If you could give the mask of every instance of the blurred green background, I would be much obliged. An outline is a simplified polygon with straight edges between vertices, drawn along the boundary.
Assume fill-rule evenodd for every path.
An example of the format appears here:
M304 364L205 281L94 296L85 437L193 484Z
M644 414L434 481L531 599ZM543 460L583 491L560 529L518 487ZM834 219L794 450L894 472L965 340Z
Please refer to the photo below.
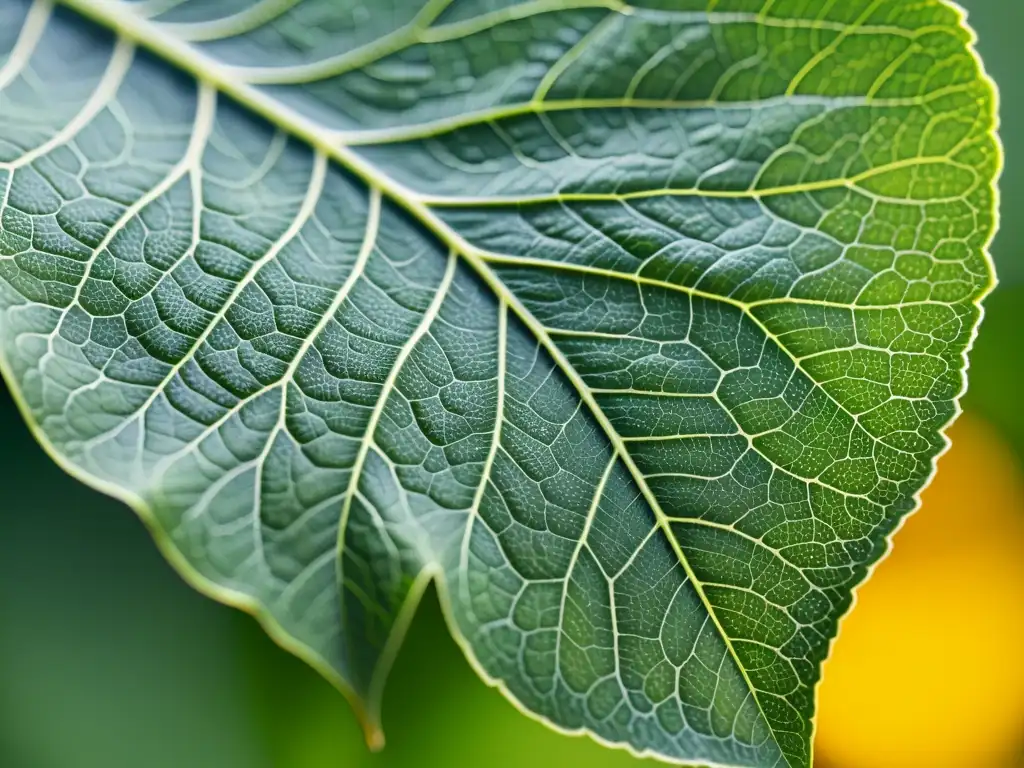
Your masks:
M34 443L4 390L0 389L0 712L0 765L4 768L293 768L575 766L628 768L642 763L624 752L607 750L586 739L561 737L519 714L501 695L478 680L448 636L433 593L423 603L388 686L384 715L389 742L384 752L371 756L345 700L308 668L273 645L250 617L211 602L188 588L159 555L144 528L129 510L65 477ZM987 302L987 317L971 363L971 390L964 405L970 421L986 425L1017 473L1024 462L1024 264L1016 250L1024 235L1024 176L1024 80L1021 71L1024 0L964 0L989 70L1002 87L1003 138L1006 146L1002 229L993 249L1002 284ZM819 752L830 768L938 766L934 758L897 756L865 764L863 739L917 739L956 742L957 734L934 732L909 717L904 722L883 724L843 739L843 724L834 724ZM1011 726L990 737L1024 743L1024 710L1005 712L1023 699L1011 690L961 695L956 685L984 674L973 669L961 675L940 668L949 707L987 707L1009 717ZM1022 636L1010 632L1012 621L965 653L1003 653L1004 660L989 666L1005 687L1021 664ZM1002 499L985 503L1006 507L1002 519L1024 518L1024 504L1015 493L1016 473ZM915 705L914 690L878 691L907 711ZM1024 590L1010 583L1003 590L1004 604L1024 606ZM965 764L979 768L1024 764L1011 757L997 765L980 758ZM833 694L837 711L856 694L845 690ZM1018 533L1012 519L1002 535L1004 543ZM988 482L962 471L958 483ZM942 624L921 634L942 637ZM1024 561L1024 540L1016 539L1016 550ZM866 616L871 602L865 594L861 605Z

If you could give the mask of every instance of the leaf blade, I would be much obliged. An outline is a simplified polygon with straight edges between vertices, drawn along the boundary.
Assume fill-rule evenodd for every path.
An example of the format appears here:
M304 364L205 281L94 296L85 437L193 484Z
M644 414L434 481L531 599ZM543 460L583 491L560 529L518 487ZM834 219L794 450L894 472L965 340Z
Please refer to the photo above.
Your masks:
M183 317L184 348L201 349L212 338L227 350L239 342L219 338L233 333L255 357L234 369L207 353L204 370L191 374L210 394L204 408L226 408L219 417L199 416L206 426L197 439L206 451L213 436L223 444L202 459L216 466L239 459L227 436L239 424L269 434L255 460L255 479L247 479L250 467L244 462L216 479L201 479L199 500L171 499L171 509L223 508L245 520L240 482L255 488L254 541L260 542L269 515L285 527L271 534L285 538L283 566L292 582L282 593L290 601L313 583L319 619L305 627L306 645L327 648L331 666L377 707L380 686L412 603L427 579L436 575L442 583L467 584L470 567L462 552L452 561L451 546L476 542L478 560L484 551L502 552L505 584L493 583L489 600L519 578L520 597L535 604L520 616L517 600L508 606L506 620L533 623L545 599L544 579L523 578L522 573L545 573L563 560L561 608L553 628L540 624L532 638L555 636L554 668L548 670L544 642L529 651L530 632L520 632L521 660L510 668L469 607L479 594L449 599L452 617L478 667L532 712L571 729L578 728L670 758L709 760L739 765L808 764L814 679L857 574L884 551L885 534L913 504L914 489L923 483L942 444L940 430L954 412L964 351L978 317L977 303L988 288L991 273L983 252L992 227L978 217L966 225L956 205L966 199L976 213L991 212L991 187L997 154L985 111L936 113L955 127L942 132L934 156L924 156L883 127L887 118L874 117L865 124L868 138L877 130L884 144L862 145L860 154L848 152L842 140L827 148L822 162L812 162L826 138L839 135L836 114L858 126L858 110L891 110L912 127L921 104L900 94L875 102L922 49L917 38L938 34L934 49L960 51L958 67L972 56L955 15L939 2L927 7L946 22L927 25L907 14L910 30L892 21L904 19L890 2L863 3L853 19L785 19L769 13L772 3L755 14L743 11L710 13L686 3L664 10L613 8L573 8L542 2L447 22L445 14L463 12L453 5L422 9L381 49L381 61L360 60L363 69L320 63L290 65L279 72L260 71L248 82L243 65L221 63L199 45L231 29L235 21L166 21L145 19L128 4L106 0L72 0L67 4L137 41L265 119L278 132L260 139L264 159L254 163L232 133L253 122L233 106L221 105L231 116L228 123L211 129L215 143L235 142L234 150L219 153L251 165L250 173L221 184L218 197L193 181L191 246L178 261L191 264L209 242L253 247L251 263L227 266L236 276L233 288L222 291L220 309L198 318ZM657 664L649 649L623 647L618 626L630 616L624 605L640 593L619 592L604 567L621 559L607 550L602 561L587 539L604 503L608 476L621 488L635 488L663 537L634 539L634 556L655 574L670 549L680 582L670 602L662 607L663 620L676 614L676 596L686 593L691 605L702 606L716 638L696 638L690 654L709 670L695 649L710 642L720 652L717 681L736 695L701 699L708 678L691 664L686 683L680 682L689 658L672 662L661 638L663 658ZM281 294L274 294L270 273L286 260L285 249L299 239L314 258L319 249L307 245L307 224L320 224L327 211L317 204L324 181L348 189L342 209L366 207L358 198L386 196L384 243L373 243L345 280L350 289L368 283L362 306L343 290L325 307L296 350L293 338L243 338L238 330L259 330L260 314L281 313ZM754 32L762 44L776 31L818 42L818 54L792 65L796 74L786 82L759 66L758 105L779 97L779 107L764 125L781 132L764 146L743 146L720 134L693 141L709 128L708 112L747 110L734 86L745 68L739 64L707 84L690 71L698 97L680 111L678 100L641 99L662 62L703 41L727 50L721 37L735 29ZM526 103L468 82L468 101L441 105L415 66L417 50L432 45L443 51L499 28L518 29L546 13L564 25L537 32L540 39L559 29L572 29L576 43L563 42L554 64L534 69L532 99ZM311 119L309 107L268 84L284 72L286 77L326 78L333 84L369 71L384 84L408 76L417 97L385 119L372 91L364 91L366 113L382 121L383 129L343 129ZM244 185L275 169L282 156L296 168L291 139L279 138L282 130L314 148L302 194L296 194L284 222L274 222L268 198L253 197L266 220L237 229L245 213L228 202ZM813 83L828 92L830 79L819 75L836 58L849 57L848 42L861 36L890 37L902 46L901 54L861 85L866 97L834 101L828 109L814 102ZM604 146L627 147L625 136L667 119L650 162L631 170L621 157L588 156L586 144L569 144L592 135L563 127L582 127L584 110L593 110L608 122ZM621 44L621 37L635 45L637 29L652 35L660 27L669 27L673 42L646 60L626 83L608 77L604 85L578 84L579 73L625 62L639 52ZM290 561L307 546L290 533L290 525L330 518L329 510L336 501L342 505L338 553L325 549L296 574ZM390 374L375 370L376 383L364 392L360 373L328 359L340 349L335 326L347 311L355 312L345 333L347 348L379 342L377 361L395 360ZM937 253L948 246L949 254L922 276L921 252L907 246L903 208L918 206L930 212L918 226L919 237ZM437 264L412 268L416 278L435 288L427 307L421 285L401 284L399 266L437 261L437 239L472 270L455 269L452 256L441 280ZM988 87L978 70L966 82L931 90L924 104L985 93ZM98 308L111 298L88 280L92 261L66 308L94 292L91 324L103 319ZM493 521L507 518L525 530L513 536L491 528L491 543L475 532L482 505ZM422 313L421 324L404 323L404 335L390 336L373 321L409 310ZM347 385L358 411L375 402L368 418L345 425L340 400L323 409ZM350 467L330 465L341 454L354 424L362 424L360 447ZM270 27L317 3L268 5ZM588 460L604 467L603 480L564 462L582 450ZM724 500L745 514L719 519L702 495ZM59 134L24 164L32 168L72 137ZM534 530L536 509L549 508L561 532ZM878 253L890 244L903 264L888 270L877 267ZM342 598L336 612L323 607L332 577L340 581ZM575 602L586 599L611 627L593 625ZM516 496L530 482L545 490L529 504ZM88 103L70 125L87 128L95 118ZM570 485L591 502L584 511L563 494ZM98 260L118 236L110 228L94 250ZM676 668L676 693L660 699L666 689L661 677ZM417 125L424 103L447 116ZM775 526L750 521L774 503ZM387 295L393 308L379 317L367 309ZM489 317L484 341L471 339L470 327ZM333 377L334 393L324 400L322 382L332 381L331 364L348 374ZM475 410L449 393L461 389L475 393ZM507 414L503 405L514 384L524 392ZM845 510L851 518L841 523L853 533L836 534L836 510ZM681 156L706 171L672 171ZM802 486L807 500L804 510L790 521L786 508L796 509ZM460 190L460 197L424 191L424 184ZM126 221L146 210L136 202L118 215ZM589 94L608 85L625 87L625 95ZM723 163L714 153L717 145L741 156ZM336 640L315 639L325 618ZM533 366L506 381L518 358ZM599 643L589 651L570 640L570 634ZM142 404L144 413L163 395L157 387ZM350 507L361 527L348 542ZM413 127L396 130L392 117L413 118ZM19 373L5 363L8 380L24 379L32 366ZM295 481L302 474L318 477L321 489ZM529 553L538 548L554 560L543 566ZM63 314L53 330L75 336ZM461 160L459 153L485 149L492 155ZM595 679L593 674L613 657L614 671ZM547 371L542 382L526 385L537 366ZM175 36L184 22L198 45ZM562 456L545 465L544 456L557 443ZM166 488L150 487L148 492L167 505ZM272 245L257 242L269 228L278 233ZM629 582L635 558L615 574ZM258 404L285 380L275 403ZM462 351L464 359L450 355L435 337ZM5 310L25 302L17 287ZM193 562L209 543L190 543ZM414 262L396 261L394 254L417 252ZM260 504L265 494L276 513L262 512ZM612 191L594 191L624 174ZM575 541L570 554L558 540L566 536ZM278 415L270 429L260 409ZM602 579L609 581L604 598L594 584ZM547 186L554 190L528 196L524 191ZM250 576L236 580L241 589L252 588ZM781 90L778 96L765 95L764 83ZM94 406L89 413L105 416L109 406ZM275 605L274 589L258 602ZM954 234L943 242L929 228ZM743 484L760 475L759 491ZM350 120L358 113L340 111L334 117ZM546 405L533 403L537 392L545 392ZM550 682L530 681L540 669ZM594 433L604 434L605 447L593 442ZM207 267L224 270L224 262L207 261ZM115 460L112 478L125 477ZM930 165L944 168L945 175L930 174ZM510 329L506 306L518 318ZM558 434L551 434L547 423L562 425ZM719 249L710 258L698 246ZM865 197L875 201L869 210L860 205ZM750 133L742 126L733 133L743 138ZM374 132L386 143L373 148ZM577 174L566 181L559 167ZM510 338L519 346L514 356L508 347ZM956 193L957 183L967 184L968 192ZM851 239L850 227L859 221L860 229ZM479 131L492 130L491 145ZM347 490L323 496L327 487ZM322 542L332 528L314 534ZM327 97L310 89L314 102ZM497 99L486 113L478 106ZM326 435L327 450L314 444ZM398 358L383 350L399 346ZM288 615L284 603L271 610ZM847 272L831 269L840 260ZM172 365L168 382L180 372ZM785 626L799 630L786 638ZM515 195L491 194L509 188ZM499 425L510 424L507 439ZM679 513L665 513L665 502ZM814 204L823 214L814 221ZM477 572L477 581L494 578ZM380 385L375 401L369 391ZM164 525L174 530L173 515ZM629 709L628 722L617 721ZM560 376L561 388L549 384ZM638 121L633 112L647 110Z

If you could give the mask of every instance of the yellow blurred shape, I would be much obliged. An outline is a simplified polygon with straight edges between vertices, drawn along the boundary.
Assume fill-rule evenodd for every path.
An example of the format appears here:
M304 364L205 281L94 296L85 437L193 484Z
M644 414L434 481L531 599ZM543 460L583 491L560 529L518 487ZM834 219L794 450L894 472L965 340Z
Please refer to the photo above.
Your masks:
M1024 746L1024 482L1013 454L988 425L965 415L951 431L952 448L939 462L939 474L923 495L923 506L894 537L894 550L859 591L855 608L843 623L820 690L816 751L822 763L834 768L965 768L999 768L1012 765Z

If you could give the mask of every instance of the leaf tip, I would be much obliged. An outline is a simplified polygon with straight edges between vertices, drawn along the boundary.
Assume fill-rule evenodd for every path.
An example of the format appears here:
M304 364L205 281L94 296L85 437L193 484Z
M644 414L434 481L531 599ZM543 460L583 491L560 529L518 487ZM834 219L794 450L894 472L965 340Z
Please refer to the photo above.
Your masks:
M382 728L380 724L374 721L364 720L362 723L364 732L364 736L368 749L373 752L380 752L385 747L385 736Z

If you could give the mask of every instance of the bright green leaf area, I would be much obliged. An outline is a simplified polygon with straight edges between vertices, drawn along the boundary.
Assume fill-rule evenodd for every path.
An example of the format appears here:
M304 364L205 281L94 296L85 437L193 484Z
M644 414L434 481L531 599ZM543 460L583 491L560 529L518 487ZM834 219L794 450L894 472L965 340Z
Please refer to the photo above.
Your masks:
M478 671L530 713L557 727L674 761L749 767L810 766L815 686L841 615L931 473L964 383L965 357L993 276L985 251L995 225L995 100L958 9L939 0L517 0L65 0L3 0L0 16L0 361L34 431L65 469L139 510L172 560L205 592L258 613L272 635L348 691L374 741L385 679L424 587L436 579L451 629Z

